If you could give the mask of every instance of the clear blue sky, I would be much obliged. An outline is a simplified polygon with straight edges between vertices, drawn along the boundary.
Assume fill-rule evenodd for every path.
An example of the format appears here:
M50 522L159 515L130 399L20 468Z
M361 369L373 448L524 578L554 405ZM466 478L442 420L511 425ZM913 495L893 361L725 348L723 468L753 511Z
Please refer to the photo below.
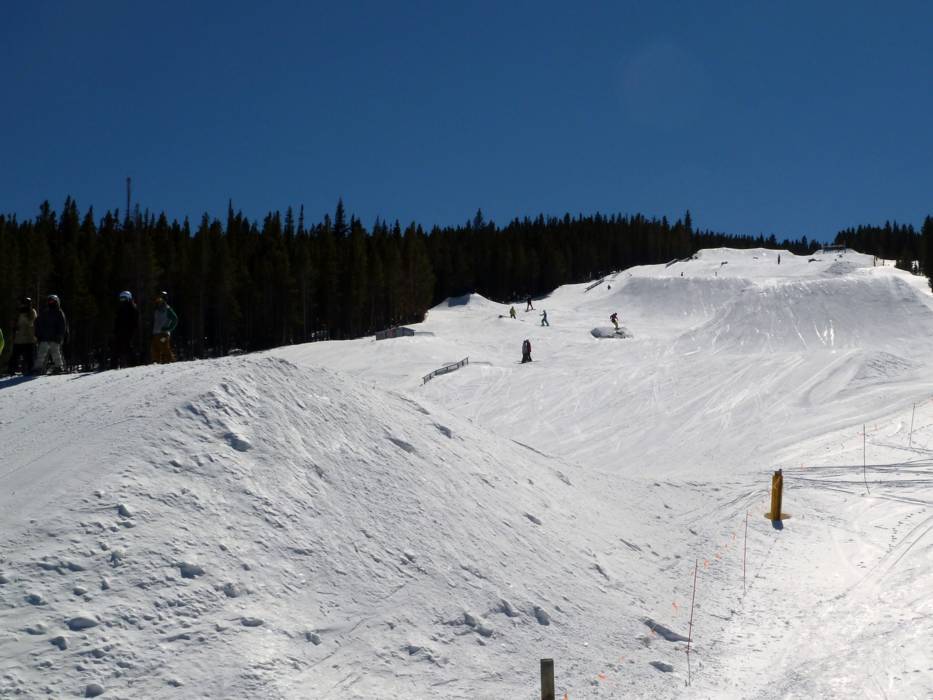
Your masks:
M933 211L933 3L827 2L404 2L155 2L4 2L0 22L0 212L31 218L44 198L58 208L69 193L83 209L123 208L126 175L134 179L134 202L176 218L225 214L228 199L251 218L303 204L310 222L333 210L338 197L369 226L376 216L431 225L465 222L478 209L502 225L515 216L604 211L678 217L689 207L698 226L729 232L826 239L844 226L895 219L916 224Z

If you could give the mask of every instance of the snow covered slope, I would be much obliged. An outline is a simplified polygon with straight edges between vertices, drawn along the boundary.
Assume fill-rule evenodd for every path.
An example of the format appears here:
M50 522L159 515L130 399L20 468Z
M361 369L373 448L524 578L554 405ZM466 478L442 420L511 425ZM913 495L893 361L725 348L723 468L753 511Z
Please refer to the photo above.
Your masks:
M571 697L928 697L933 679L927 640L933 630L933 402L933 312L926 282L853 253L805 258L773 251L704 250L693 260L623 271L596 285L567 285L512 321L507 307L473 295L434 308L412 337L310 344L239 358L0 384L0 697L79 696L98 683L108 697L536 698L538 658L555 658L559 691ZM787 520L780 531L764 518L771 471L785 469ZM699 569L689 685L685 645L695 564ZM615 310L634 338L594 338ZM468 356L468 366L422 385L424 374ZM534 363L519 364L524 338L532 340ZM746 515L749 519L746 582L741 578ZM538 325L543 308L552 326Z

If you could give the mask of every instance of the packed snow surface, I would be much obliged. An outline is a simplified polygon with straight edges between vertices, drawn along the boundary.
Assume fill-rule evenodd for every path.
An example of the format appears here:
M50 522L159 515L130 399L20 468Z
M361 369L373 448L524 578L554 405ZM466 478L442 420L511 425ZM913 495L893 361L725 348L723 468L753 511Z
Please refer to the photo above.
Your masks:
M632 268L591 284L564 286L511 319L507 307L475 295L441 303L409 337L308 344L244 357L0 383L0 697L227 698L539 698L539 659L554 658L559 697L928 698L933 694L933 301L924 280L852 252L797 257L785 251L716 249L673 264ZM785 481L782 528L767 520L771 475L780 468ZM469 357L462 369L423 381L431 371ZM615 311L631 337L616 337L608 317ZM533 363L520 364L522 340L531 340Z

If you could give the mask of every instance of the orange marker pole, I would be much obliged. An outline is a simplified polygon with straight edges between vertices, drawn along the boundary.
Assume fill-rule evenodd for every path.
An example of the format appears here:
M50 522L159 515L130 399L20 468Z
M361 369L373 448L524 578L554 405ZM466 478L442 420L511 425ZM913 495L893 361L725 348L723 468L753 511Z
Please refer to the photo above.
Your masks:
M688 627L688 640L686 653L688 665L688 686L691 682L690 650L692 639L692 633L694 609L696 586L698 567L698 558L696 561L692 596L691 603L691 610L690 621Z

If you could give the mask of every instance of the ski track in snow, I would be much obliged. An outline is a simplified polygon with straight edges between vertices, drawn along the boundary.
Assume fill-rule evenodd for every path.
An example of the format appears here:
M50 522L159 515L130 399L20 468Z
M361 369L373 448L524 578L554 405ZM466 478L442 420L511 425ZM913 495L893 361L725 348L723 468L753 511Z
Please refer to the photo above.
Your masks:
M83 697L97 683L107 697L538 698L538 659L554 657L560 698L660 697L930 697L933 679L929 640L933 627L933 301L924 281L855 253L806 258L779 251L718 249L669 265L634 268L596 283L564 286L512 321L499 305L475 294L432 309L414 337L309 344L236 358L0 383L0 697ZM771 472L785 473L783 530L766 520ZM464 355L471 364L422 386L421 376ZM688 687L687 648L694 565L698 570ZM599 332L615 310L633 337ZM517 364L522 339L532 340L534 363ZM746 583L741 579L746 514L748 527ZM544 308L552 327L536 325Z

